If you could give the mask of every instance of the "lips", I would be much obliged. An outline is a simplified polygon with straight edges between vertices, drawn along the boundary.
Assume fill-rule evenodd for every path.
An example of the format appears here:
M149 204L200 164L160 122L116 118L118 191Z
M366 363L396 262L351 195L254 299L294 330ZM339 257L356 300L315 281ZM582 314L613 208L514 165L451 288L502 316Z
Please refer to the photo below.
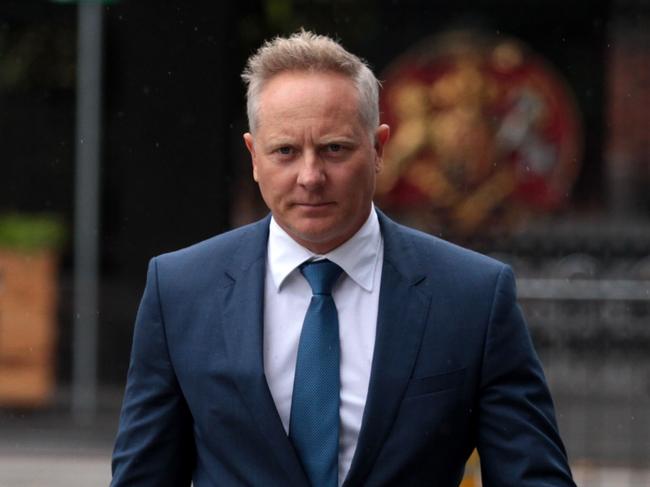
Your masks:
M300 203L294 203L293 208L297 211L299 215L306 217L319 217L332 214L331 213L335 207L335 202L324 202L312 203L302 202Z
M293 204L296 206L312 208L319 208L326 207L332 205L334 205L334 202L319 202L315 203L301 202L297 202Z

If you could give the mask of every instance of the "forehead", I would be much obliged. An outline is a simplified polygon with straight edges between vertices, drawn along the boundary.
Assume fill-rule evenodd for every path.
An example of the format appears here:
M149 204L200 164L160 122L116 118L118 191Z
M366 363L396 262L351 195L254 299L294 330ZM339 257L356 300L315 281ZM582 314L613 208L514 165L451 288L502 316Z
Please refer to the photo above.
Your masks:
M280 120L294 120L307 117L322 118L342 117L358 119L359 98L357 89L353 80L342 74L331 72L289 71L276 74L266 82L259 95L258 116L258 125L269 123L276 123Z

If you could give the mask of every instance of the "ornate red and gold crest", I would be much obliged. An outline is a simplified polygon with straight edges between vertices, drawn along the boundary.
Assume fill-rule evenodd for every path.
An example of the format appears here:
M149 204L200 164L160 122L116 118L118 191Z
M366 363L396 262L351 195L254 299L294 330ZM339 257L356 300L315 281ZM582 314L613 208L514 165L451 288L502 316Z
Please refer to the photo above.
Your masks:
M377 202L381 207L431 231L443 229L466 237L489 227L506 227L532 212L549 212L565 206L577 173L581 149L581 128L575 103L567 85L551 67L517 40L494 37L464 31L445 34L423 44L399 57L385 73L381 103L382 120L391 126L393 136L386 148L384 167L378 181Z

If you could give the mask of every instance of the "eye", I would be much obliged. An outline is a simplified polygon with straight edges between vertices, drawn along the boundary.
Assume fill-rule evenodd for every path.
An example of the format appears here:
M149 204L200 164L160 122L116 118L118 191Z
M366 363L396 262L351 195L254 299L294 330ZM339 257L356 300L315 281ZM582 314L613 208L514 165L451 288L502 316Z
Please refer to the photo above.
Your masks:
M343 146L340 144L335 143L331 143L327 145L327 150L330 152L339 152L343 150Z
M285 145L281 146L278 146L272 149L272 154L277 158L284 161L293 159L296 155L296 149L289 145Z

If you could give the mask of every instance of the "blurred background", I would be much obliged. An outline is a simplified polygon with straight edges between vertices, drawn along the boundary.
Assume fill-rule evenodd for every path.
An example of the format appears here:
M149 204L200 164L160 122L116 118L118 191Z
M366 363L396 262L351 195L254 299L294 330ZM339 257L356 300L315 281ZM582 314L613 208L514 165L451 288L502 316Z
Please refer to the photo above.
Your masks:
M579 486L650 486L650 0L541 1L531 0L377 1L271 0L238 2L122 0L96 2L1 0L0 9L0 486L106 485L110 478L110 458L129 357L133 324L149 257L193 243L266 214L253 182L241 134L246 131L243 85L238 77L248 56L267 38L303 27L338 38L346 48L366 58L383 82L382 116L394 132L376 204L398 220L509 262L517 274L520 300L553 393L560 427ZM465 487L480 485L476 463L469 464Z

